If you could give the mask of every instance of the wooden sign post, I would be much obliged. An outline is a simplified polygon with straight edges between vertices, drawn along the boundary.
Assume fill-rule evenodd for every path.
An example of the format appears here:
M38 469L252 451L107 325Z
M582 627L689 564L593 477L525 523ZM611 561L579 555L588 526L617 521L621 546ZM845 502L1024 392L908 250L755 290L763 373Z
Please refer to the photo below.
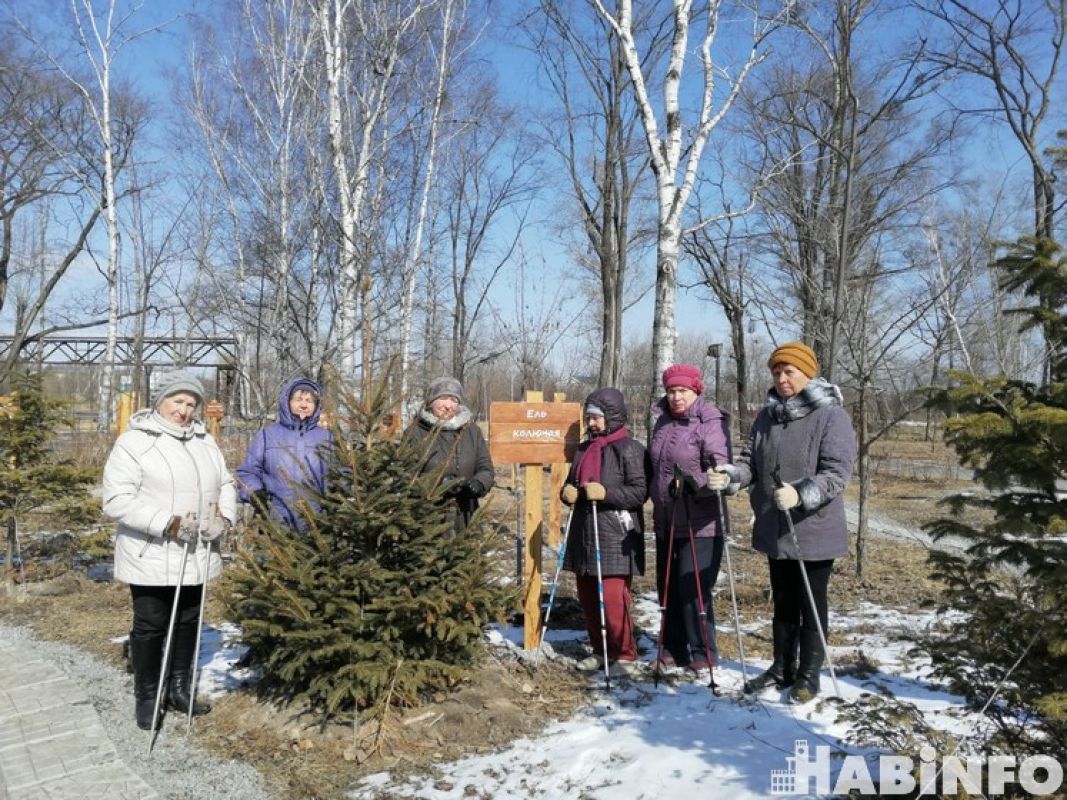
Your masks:
M224 415L224 407L222 402L218 401L208 401L204 407L204 415L207 421L208 432L217 440L219 439L220 426L220 422Z
M550 539L558 538L558 490L566 476L562 466L570 461L580 440L581 404L563 402L565 395L555 393L555 402L545 403L541 392L527 391L524 402L496 402L490 404L489 439L490 452L494 463L515 463L524 465L524 532L525 540L523 574L524 649L532 649L538 647L541 624L541 609L540 602L542 583L541 551L544 523L543 510L543 465L553 464L551 484L555 493L551 498L555 513L549 517L555 520Z

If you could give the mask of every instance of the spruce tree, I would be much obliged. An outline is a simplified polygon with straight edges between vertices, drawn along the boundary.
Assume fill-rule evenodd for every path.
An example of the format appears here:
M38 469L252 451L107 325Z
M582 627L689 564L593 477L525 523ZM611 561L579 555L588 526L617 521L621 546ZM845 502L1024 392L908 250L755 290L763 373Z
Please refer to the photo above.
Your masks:
M88 487L96 478L95 472L59 457L52 444L61 428L72 426L65 401L45 396L41 374L19 371L10 378L11 406L0 411L0 523L11 541L15 528L36 513L46 513L51 520L69 524L85 524L96 517L96 509L90 510Z
M983 707L996 694L986 713L995 721L995 734L988 748L1017 753L1045 753L1063 760L1067 755L1067 509L1062 481L1067 475L1067 321L1063 311L1067 298L1067 262L1052 241L1023 239L997 262L1003 288L1019 291L1028 302L1016 310L1026 328L1040 328L1048 348L1049 380L1041 384L1011 379L953 373L954 386L936 392L931 403L948 414L944 435L987 492L958 494L948 499L952 514L927 526L936 538L955 536L968 542L965 555L932 552L938 573L948 586L945 606L967 612L945 635L926 640L935 670L976 707Z
M259 691L269 698L305 703L325 719L350 710L414 704L432 692L450 688L467 676L483 651L485 626L502 616L513 600L505 582L496 579L490 556L491 532L477 514L465 533L453 535L451 502L442 497L441 474L421 474L425 454L404 437L389 436L383 424L389 409L380 395L367 411L347 402L346 425L336 428L325 493L302 507L309 527L302 533L264 520L247 534L235 569L230 570L228 607L260 672Z

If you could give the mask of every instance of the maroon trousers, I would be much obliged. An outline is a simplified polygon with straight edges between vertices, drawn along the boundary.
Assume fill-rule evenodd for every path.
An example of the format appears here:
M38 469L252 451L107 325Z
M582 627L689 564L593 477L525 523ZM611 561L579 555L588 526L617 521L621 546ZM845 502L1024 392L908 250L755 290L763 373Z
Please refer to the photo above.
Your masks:
M607 576L603 577L606 629L609 661L633 661L637 659L637 650L633 635L633 627L631 614L632 598L630 589L631 575L619 576ZM578 595L591 644L596 655L603 655L598 587L596 576L576 576Z

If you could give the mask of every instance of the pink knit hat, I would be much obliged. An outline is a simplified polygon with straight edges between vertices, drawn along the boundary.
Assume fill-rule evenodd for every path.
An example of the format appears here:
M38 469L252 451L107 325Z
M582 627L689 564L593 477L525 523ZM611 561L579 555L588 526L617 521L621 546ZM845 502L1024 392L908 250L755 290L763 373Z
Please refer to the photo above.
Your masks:
M667 367L662 374L663 387L668 390L673 387L682 387L689 388L697 394L703 394L705 387L699 369L692 364L679 363Z

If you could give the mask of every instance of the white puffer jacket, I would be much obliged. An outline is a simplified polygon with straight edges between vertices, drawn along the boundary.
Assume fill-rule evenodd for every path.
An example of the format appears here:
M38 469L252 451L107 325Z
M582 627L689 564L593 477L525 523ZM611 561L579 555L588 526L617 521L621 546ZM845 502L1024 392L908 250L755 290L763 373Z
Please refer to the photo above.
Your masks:
M199 420L182 429L167 424L150 410L141 410L131 418L129 429L118 438L107 460L103 474L103 512L119 522L115 544L114 575L116 580L135 585L177 585L183 545L163 534L173 517L193 512L206 522L215 504L219 514L232 522L236 517L236 493L232 476L226 468L221 450ZM209 563L207 546L201 543L188 558L182 581L182 585L198 585L222 572L218 544L212 547Z

